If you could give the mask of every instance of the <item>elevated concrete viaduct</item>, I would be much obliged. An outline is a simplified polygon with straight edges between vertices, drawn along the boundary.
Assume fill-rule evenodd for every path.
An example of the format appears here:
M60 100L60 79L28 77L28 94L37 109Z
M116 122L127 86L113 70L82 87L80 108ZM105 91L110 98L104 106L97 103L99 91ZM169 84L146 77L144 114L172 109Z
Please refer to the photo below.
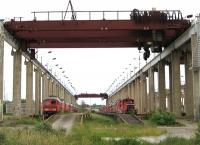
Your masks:
M185 113L185 117L197 120L200 119L200 61L200 23L196 22L186 31L179 37L174 41L162 52L147 64L132 77L123 84L117 89L110 94L107 103L111 104L117 100L128 97L135 99L136 106L138 113L143 114L153 111L158 108L174 113L179 118L183 117L184 112ZM185 85L183 89L181 88L180 64L185 64ZM154 74L156 71L158 74L158 89L156 93L155 89L155 83ZM165 78L166 73L169 73L169 91L167 91L166 86L166 76ZM169 72L164 71L166 66L170 67L169 68ZM181 95L181 93L184 89L184 96ZM149 89L147 94L147 85ZM148 79L148 85L147 82L147 77Z
M5 41L13 47L12 51L13 61L13 113L16 117L20 118L22 114L21 113L21 86L24 84L21 84L22 64L22 55L26 58L24 63L26 66L26 116L35 115L40 115L42 112L41 104L42 100L50 95L58 96L61 98L65 99L66 101L75 105L76 103L74 96L71 91L67 88L43 66L40 62L35 59L32 59L30 54L25 51L21 51L24 50L19 48L24 46L23 45L11 35L7 32L7 30L3 28L3 23L0 22L0 104L4 103L3 102L3 77L4 65L3 67L4 61L4 41ZM35 81L35 96L33 96L33 81ZM35 71L35 80L33 80L33 74ZM35 112L33 112L33 107L35 108ZM35 100L32 99L35 98ZM2 119L1 117L0 120Z

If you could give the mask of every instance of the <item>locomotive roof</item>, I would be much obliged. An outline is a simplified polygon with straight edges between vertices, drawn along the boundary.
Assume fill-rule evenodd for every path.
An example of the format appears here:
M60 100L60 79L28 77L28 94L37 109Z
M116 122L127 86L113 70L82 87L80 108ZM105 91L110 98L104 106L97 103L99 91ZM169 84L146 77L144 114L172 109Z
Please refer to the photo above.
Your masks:
M43 100L43 101L50 100L55 100L60 101L60 99L54 96L49 96L51 97L48 97L44 99Z

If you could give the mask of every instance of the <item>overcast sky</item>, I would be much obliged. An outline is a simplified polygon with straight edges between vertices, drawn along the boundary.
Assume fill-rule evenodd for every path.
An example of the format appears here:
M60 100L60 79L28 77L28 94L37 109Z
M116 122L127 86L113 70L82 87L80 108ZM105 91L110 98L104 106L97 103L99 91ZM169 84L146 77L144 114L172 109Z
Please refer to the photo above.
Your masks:
M52 53L47 55L48 50L39 50L39 60L41 60L41 54L44 65L45 64L49 63L49 67L53 67L53 72L57 71L56 72L63 76L62 72L63 70L66 72L64 74L69 78L78 93L85 92L92 93L96 93L105 92L110 85L113 81L115 79L125 72L124 75L129 75L130 70L133 70L134 66L138 67L139 63L138 59L139 55L136 48L110 49L102 48L100 49L51 49ZM170 1L162 0L111 0L72 0L73 6L75 10L131 10L135 8L142 10L155 8L158 10L181 10L184 16L191 14L197 15L200 12L198 2L197 0L184 1L182 0L168 0ZM17 1L9 0L5 0L1 2L0 15L0 19L4 19L8 20L14 17L24 17L24 19L33 19L32 11L64 11L67 6L68 0L61 0L57 1L53 0L15 0ZM12 58L10 54L11 48L5 43L5 74L4 72L5 87L4 87L6 99L12 99ZM91 103L101 104L102 100L92 99ZM25 84L25 68L23 64L23 74L22 83ZM25 98L25 85L22 85L22 98ZM141 66L146 63L141 59ZM86 102L90 104L90 99L86 100ZM50 60L54 57L57 59L53 61ZM59 63L59 67L54 66ZM77 14L79 18L82 17ZM66 81L63 77L62 80ZM59 68L62 67L62 71Z

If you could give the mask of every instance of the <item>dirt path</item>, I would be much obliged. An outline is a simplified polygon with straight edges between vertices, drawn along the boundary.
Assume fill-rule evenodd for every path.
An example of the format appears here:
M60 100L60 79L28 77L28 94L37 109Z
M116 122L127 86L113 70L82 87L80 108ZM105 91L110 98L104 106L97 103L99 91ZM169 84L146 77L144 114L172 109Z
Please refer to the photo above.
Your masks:
M77 114L71 113L73 114L60 115L60 117L52 124L52 128L57 130L61 129L65 129L67 134L70 133L72 127L75 121L76 115Z
M164 140L169 137L180 137L188 139L195 137L195 133L198 127L197 128L197 123L192 122L194 121L179 120L177 121L181 123L182 124L184 124L184 126L178 127L170 127L164 126L162 127L158 127L159 129L163 129L167 131L167 134L161 135L162 136L152 137L151 136L145 137L141 137L139 138L149 142L154 143L159 143L159 142Z
M197 128L197 123L195 123L192 121L182 120L178 120L178 122L181 122L179 123L184 124L184 126L178 127L158 127L158 128L167 130L167 132L168 136L177 137L182 137L188 139L189 139L195 136L195 133L198 127Z

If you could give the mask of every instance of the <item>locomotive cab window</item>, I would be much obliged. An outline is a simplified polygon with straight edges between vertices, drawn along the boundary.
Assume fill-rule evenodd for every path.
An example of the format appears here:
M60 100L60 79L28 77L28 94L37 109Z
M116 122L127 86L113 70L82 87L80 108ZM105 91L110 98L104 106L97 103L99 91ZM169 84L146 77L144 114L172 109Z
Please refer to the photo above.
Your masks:
M52 104L56 104L56 100L52 100L51 103Z

